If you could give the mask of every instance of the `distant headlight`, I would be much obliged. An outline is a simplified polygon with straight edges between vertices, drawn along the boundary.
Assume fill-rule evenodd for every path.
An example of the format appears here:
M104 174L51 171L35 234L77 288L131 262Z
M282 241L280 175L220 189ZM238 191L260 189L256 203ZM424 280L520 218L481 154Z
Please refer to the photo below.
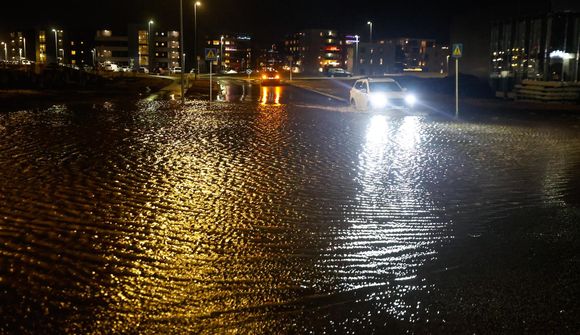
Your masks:
M405 101L408 105L413 106L417 101L417 97L412 94L410 94L405 97Z
M262 75L262 79L266 80L267 79L268 79L267 75Z
M387 106L388 102L388 100L385 94L381 93L372 93L370 94L370 98L371 106L374 108L383 108Z

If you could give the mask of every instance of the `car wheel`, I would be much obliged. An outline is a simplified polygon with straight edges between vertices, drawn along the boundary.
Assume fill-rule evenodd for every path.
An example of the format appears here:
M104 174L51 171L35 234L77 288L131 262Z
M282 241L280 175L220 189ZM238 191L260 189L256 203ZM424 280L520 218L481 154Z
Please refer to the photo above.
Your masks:
M350 103L351 108L355 110L357 110L357 108L355 100L351 98Z

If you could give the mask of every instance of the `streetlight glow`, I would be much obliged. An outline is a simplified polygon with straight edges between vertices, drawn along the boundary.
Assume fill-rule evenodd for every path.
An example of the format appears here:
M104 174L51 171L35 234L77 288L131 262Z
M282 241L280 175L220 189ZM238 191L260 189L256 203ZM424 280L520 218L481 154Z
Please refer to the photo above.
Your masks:
M373 25L372 21L368 21L367 24L368 25L370 26L370 37L369 39L371 44L373 41Z
M201 7L201 2L197 0L194 4L194 61L196 61L195 66L194 75L195 73L194 77L197 81L197 76L199 73L199 60L197 54L197 7Z

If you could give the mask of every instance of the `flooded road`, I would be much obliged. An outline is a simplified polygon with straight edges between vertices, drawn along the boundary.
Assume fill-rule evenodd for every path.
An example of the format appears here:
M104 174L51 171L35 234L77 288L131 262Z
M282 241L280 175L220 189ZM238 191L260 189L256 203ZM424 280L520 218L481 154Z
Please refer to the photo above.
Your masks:
M459 122L433 112L358 113L295 88L224 85L219 101L209 107L205 101L190 101L183 111L168 102L116 102L57 105L46 109L0 112L0 334L175 334L412 333L537 332L578 333L580 186L580 120L517 121L487 120Z

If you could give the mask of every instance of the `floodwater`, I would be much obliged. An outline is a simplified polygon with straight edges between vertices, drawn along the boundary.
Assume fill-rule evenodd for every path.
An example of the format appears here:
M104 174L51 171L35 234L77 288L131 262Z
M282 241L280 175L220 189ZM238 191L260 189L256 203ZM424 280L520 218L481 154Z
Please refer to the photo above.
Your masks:
M290 87L246 87L226 85L215 104L191 100L183 110L168 102L153 101L88 103L0 113L0 334L160 334L429 333L483 333L528 332L570 334L580 332L579 318L580 130L580 119L510 120L496 118L460 122L433 112L356 113Z

